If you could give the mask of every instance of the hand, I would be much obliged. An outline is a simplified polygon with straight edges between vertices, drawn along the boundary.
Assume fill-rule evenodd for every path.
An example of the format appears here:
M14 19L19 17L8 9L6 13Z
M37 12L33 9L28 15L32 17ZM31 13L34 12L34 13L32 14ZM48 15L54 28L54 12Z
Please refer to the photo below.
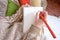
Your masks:
M47 17L47 13L48 12L44 11L39 12L41 11L37 12L34 24L35 25L38 27L43 25L43 22L41 18L39 18L39 14L42 13L44 18L46 19Z
M30 7L30 5L28 4L24 4L26 5L22 5L22 7Z

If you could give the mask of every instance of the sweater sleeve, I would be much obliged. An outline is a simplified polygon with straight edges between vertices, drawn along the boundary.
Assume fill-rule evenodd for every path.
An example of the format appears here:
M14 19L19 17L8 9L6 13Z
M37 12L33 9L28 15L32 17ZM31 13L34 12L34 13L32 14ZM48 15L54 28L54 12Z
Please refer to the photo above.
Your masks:
M19 10L15 11L17 12L11 16L8 16L6 17L9 22L9 23L13 23L13 22L21 20L20 21L22 20L22 11L20 6Z
M32 25L30 29L26 32L21 40L37 40L37 36L38 36L40 32L40 28L36 27L37 26Z

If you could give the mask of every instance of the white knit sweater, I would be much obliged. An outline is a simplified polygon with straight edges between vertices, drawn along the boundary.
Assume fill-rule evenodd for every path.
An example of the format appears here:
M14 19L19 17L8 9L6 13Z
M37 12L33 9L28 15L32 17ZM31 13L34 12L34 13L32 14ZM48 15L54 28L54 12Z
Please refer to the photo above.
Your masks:
M17 14L15 14L10 17L3 17L1 16L5 16L6 11L8 2L6 1L8 0L0 0L0 17L1 15L0 20L0 40L45 40L43 38L43 34L39 34L40 32L38 31L42 30L37 27L33 25L31 27L26 33L23 33L23 27L22 23L21 23L16 19L20 19L19 18L21 11L21 9L20 9L15 13ZM15 0L14 2L16 2L18 4ZM38 39L39 36L40 39Z

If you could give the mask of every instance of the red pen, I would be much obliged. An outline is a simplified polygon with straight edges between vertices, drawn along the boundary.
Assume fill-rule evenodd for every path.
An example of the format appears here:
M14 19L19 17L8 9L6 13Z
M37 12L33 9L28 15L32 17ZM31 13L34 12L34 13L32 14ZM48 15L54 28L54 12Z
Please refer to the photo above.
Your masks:
M56 36L50 27L47 22L43 16L42 12L41 14L40 12L39 16L43 21L50 32L54 39L55 37L56 39Z

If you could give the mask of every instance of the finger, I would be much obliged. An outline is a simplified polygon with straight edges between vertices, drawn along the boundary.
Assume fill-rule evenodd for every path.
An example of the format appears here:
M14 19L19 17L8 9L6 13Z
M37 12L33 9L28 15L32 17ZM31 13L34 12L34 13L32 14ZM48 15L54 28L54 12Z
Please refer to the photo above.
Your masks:
M44 11L44 18L47 18L48 12L46 11Z
M36 18L38 21L39 17L40 11L39 13L39 10L36 14Z
M38 19L38 16L37 18L38 14L37 12L36 15L36 19Z
M26 3L26 4L22 6L24 7L30 7L30 5Z
M26 3L25 6L26 7L30 7L30 5Z
M39 15L42 15L44 18L44 12L42 11L41 10ZM41 17L40 18L41 20Z
M39 13L43 15L42 16L46 19L48 14L46 11L42 11Z

